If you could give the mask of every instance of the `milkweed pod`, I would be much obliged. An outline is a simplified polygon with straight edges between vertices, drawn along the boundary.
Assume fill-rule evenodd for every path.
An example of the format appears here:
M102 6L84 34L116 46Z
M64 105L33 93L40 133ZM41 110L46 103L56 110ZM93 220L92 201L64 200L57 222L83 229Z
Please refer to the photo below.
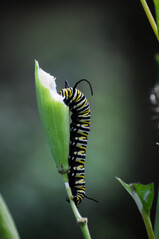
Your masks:
M50 149L59 171L64 172L68 170L69 166L68 167L69 144L69 107L64 104L62 96L59 95L56 90L56 81L55 83L56 78L47 73L39 67L38 61L35 61L35 80L37 100L39 112L42 123L48 142Z

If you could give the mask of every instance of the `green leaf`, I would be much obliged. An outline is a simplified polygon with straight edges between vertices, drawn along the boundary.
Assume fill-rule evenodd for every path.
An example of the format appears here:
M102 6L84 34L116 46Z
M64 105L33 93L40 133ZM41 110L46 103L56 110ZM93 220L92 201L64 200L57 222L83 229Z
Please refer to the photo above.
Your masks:
M62 96L59 95L56 90L56 85L55 80L56 78L47 73L40 68L38 63L39 62L35 61L35 76L36 92L39 112L43 127L54 159L58 168L59 172L66 172L69 168L68 162L69 148L69 139L70 135L69 131L70 127L69 122L69 108L64 104Z
M159 35L159 0L154 0L155 11L156 15L156 20L158 32Z
M147 233L149 239L155 239L154 233L153 231L152 224L150 218L150 212L153 200L154 194L154 185L153 183L145 185L141 184L127 184L120 179L118 177L117 179L128 192L132 197L136 203L137 206L142 216L145 226Z
M20 238L18 234L17 230L11 215L8 209L6 204L1 195L0 196L0 239L18 239Z
M151 183L146 185L138 184L131 184L131 188L134 188L132 189L133 193L133 197L136 193L140 199L143 206L144 211L149 215L150 215L150 211L151 209L154 196L154 185L155 184Z
M132 195L131 189L130 185L127 184L120 179L121 178L116 177L116 178L122 185L127 191L132 197Z
M144 210L148 216L150 213L150 212L153 200L154 194L154 185L153 183L145 185L141 184L127 184L120 179L118 177L117 179L129 193L135 201L137 205L140 212L142 213L142 210Z

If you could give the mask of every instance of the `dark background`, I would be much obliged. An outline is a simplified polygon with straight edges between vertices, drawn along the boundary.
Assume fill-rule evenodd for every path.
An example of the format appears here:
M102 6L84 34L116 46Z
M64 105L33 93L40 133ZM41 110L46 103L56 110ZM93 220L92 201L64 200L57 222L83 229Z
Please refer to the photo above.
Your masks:
M79 84L79 89L86 95L90 102L92 119L91 128L88 144L86 164L86 191L89 196L100 200L99 205L86 199L79 207L81 214L89 218L89 228L93 238L107 238L112 239L127 238L132 239L147 238L143 222L134 202L114 177L118 176L127 182L155 183L156 197L158 184L158 161L152 128L149 94L151 88L155 82L155 71L154 56L158 50L158 44L139 1L115 1L78 1L26 2L12 3L6 1L1 5L0 26L0 113L0 192L3 196L13 216L19 232L22 239L83 238L69 205L65 200L66 195L62 179L58 173L48 147L39 117L36 100L34 81L34 59L38 60L40 65L44 70L57 77L58 90L64 87L64 81L68 80L71 86L79 80L86 77L91 83L95 92L92 98L88 85L84 83ZM154 13L152 1L148 1L152 11ZM154 220L155 203L152 212L152 220Z

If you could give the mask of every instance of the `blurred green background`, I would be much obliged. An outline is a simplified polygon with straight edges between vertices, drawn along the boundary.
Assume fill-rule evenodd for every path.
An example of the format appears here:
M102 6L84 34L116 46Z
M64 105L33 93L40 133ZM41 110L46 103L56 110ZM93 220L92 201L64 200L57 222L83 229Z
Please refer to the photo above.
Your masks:
M87 151L86 166L86 191L89 196L99 200L99 205L86 199L79 207L81 214L88 217L90 231L93 238L107 238L112 239L127 238L132 239L147 238L143 222L134 202L117 181L114 176L120 177L126 182L137 182L144 183L155 182L156 190L158 185L158 162L152 129L151 114L149 100L149 92L155 81L155 74L154 55L158 49L157 41L150 27L139 1L116 1L61 1L43 2L35 1L31 3L24 1L19 3L6 1L1 5L0 24L1 28L0 80L0 192L3 196L14 218L20 235L22 239L82 238L82 234L76 223L69 204L65 201L66 195L61 176L58 174L49 150L39 117L36 100L34 81L34 59L38 60L40 65L44 70L57 77L58 90L64 87L64 81L68 80L72 87L79 79L86 78L92 83L94 94L92 98L88 85L84 82L79 85L79 89L86 95L90 102L92 119ZM155 207L153 207L152 216L153 220ZM153 11L152 1L148 1L151 5Z

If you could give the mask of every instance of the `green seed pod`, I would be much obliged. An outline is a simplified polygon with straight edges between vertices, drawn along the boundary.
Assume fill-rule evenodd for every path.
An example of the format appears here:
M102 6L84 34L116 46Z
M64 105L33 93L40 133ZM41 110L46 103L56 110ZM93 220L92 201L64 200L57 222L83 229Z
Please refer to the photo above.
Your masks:
M35 61L35 76L36 92L39 112L43 127L54 159L58 168L59 172L63 172L67 171L69 167L68 163L69 147L69 108L64 104L62 96L59 95L56 90L56 84L55 82L56 78L47 73L40 68L38 63L39 62Z

